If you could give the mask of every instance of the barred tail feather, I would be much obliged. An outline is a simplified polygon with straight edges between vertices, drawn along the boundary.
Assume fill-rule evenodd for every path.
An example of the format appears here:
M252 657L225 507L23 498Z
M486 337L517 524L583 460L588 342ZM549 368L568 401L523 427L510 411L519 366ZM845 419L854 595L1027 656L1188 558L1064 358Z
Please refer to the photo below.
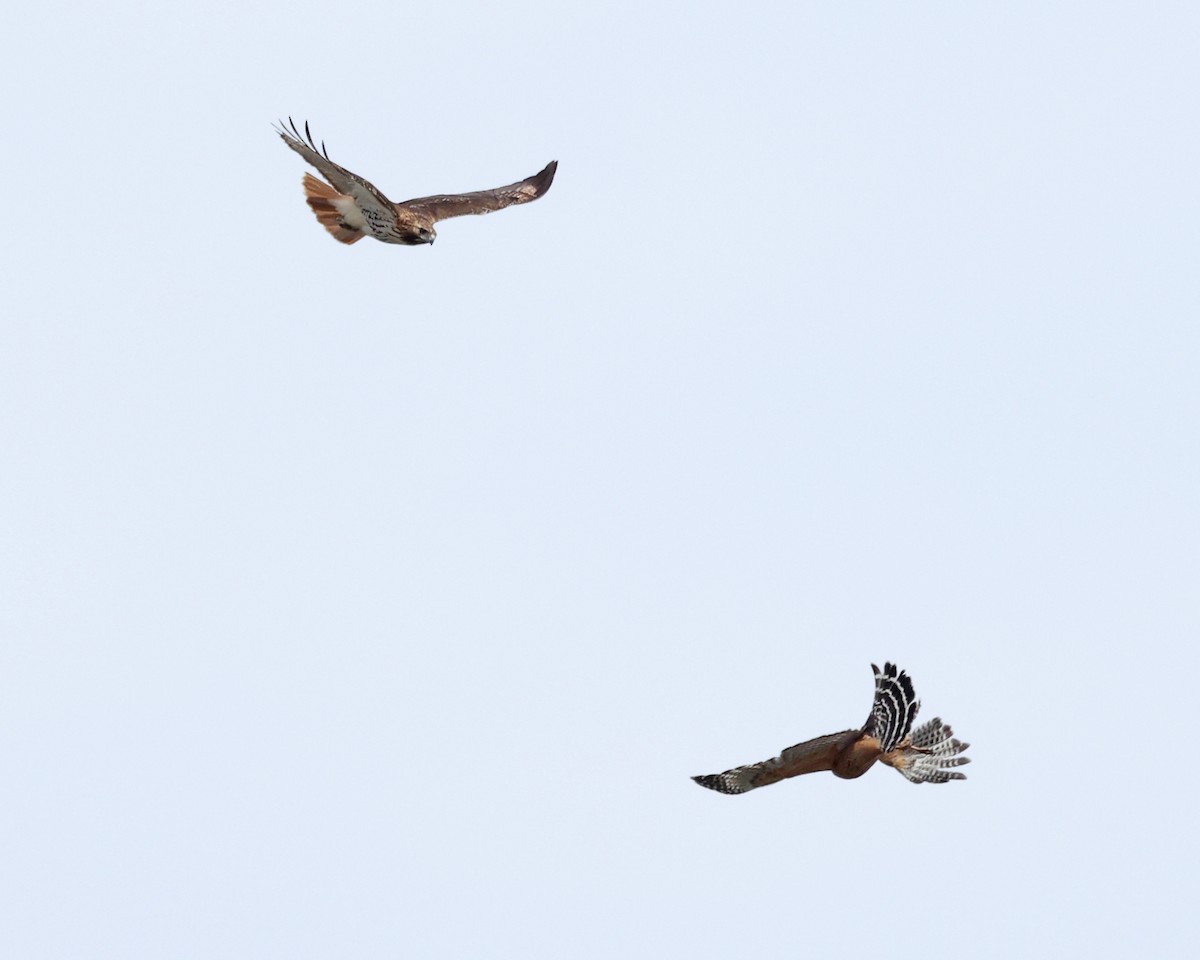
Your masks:
M910 743L899 748L894 766L910 781L919 783L926 782L939 783L966 778L964 774L948 769L970 763L970 758L961 755L969 748L969 744L955 739L951 727L939 718L934 718L913 731Z
M303 180L306 201L322 225L338 241L347 244L353 244L364 236L361 231L345 223L341 212L336 205L336 200L347 199L328 184L305 172Z

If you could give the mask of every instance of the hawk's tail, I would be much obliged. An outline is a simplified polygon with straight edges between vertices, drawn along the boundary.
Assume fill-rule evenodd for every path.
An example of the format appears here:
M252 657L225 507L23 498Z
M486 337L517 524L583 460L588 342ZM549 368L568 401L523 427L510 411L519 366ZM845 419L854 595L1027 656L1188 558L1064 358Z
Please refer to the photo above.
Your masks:
M909 781L939 783L965 778L964 774L950 769L970 762L968 757L960 756L970 745L954 738L952 729L939 718L934 718L913 731L910 742L894 752L898 755L893 764Z
M319 221L334 238L345 244L353 244L364 236L361 231L345 224L340 213L335 205L334 200L344 197L331 186L308 173L304 173L303 184L307 202Z

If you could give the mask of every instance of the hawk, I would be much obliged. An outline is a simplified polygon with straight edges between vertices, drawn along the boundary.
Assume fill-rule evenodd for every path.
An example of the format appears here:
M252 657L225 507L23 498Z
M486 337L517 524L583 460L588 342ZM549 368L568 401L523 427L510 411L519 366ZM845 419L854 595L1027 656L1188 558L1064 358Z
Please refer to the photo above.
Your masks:
M849 779L860 777L878 760L896 769L913 783L939 783L965 778L964 774L948 769L968 763L970 758L960 756L970 745L953 738L953 730L937 717L910 732L920 705L914 694L911 678L892 664L886 662L883 671L873 664L875 691L871 714L862 728L823 736L788 748L778 757L758 763L734 768L719 774L696 776L691 779L703 786L726 794L739 794L792 777L819 771L831 771L838 777Z
M305 172L303 184L307 202L319 221L334 238L345 244L352 244L367 235L383 242L409 245L432 244L436 238L435 222L445 219L470 214L483 214L537 199L548 191L555 176L557 161L550 162L542 171L522 181L494 189L462 194L429 196L398 203L391 202L372 184L330 160L322 142L319 152L306 123L303 137L289 117L287 128L280 122L276 129L286 144L320 172L328 184Z

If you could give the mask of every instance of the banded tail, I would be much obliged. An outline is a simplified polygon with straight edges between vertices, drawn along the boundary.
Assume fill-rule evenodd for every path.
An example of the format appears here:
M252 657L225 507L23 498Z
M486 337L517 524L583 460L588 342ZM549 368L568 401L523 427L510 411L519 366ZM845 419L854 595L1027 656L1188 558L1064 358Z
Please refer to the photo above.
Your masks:
M970 758L960 755L971 746L954 738L952 728L938 717L927 722L913 731L910 742L899 747L890 759L884 758L909 780L918 783L942 783L952 780L966 779L964 774L950 769L970 762Z
M362 231L347 224L339 207L338 200L353 204L351 198L337 192L333 187L306 172L303 179L306 201L322 225L338 241L347 244L353 244L365 235Z

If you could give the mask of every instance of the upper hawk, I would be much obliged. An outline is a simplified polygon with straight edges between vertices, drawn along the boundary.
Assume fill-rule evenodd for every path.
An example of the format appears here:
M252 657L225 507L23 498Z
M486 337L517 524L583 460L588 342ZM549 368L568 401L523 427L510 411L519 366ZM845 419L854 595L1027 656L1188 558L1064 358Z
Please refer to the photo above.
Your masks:
M936 717L912 731L912 726L920 706L908 675L890 662L881 670L873 664L875 691L871 714L862 728L823 736L788 748L778 757L758 763L734 768L719 774L692 777L700 785L726 794L738 794L788 778L817 771L830 771L840 778L858 778L878 760L896 769L911 781L940 783L955 779L966 779L962 773L949 769L968 763L970 759L961 755L970 745L954 738L951 728Z
M281 122L276 129L286 144L298 153L327 179L326 183L306 173L303 182L307 202L319 221L334 238L345 244L353 244L366 235L383 242L409 245L432 244L436 238L435 222L456 216L487 213L534 200L548 191L555 176L557 161L550 162L542 171L522 181L494 189L462 194L429 196L398 203L391 202L372 184L328 159L323 141L319 151L306 124L303 136L289 117L287 128Z

